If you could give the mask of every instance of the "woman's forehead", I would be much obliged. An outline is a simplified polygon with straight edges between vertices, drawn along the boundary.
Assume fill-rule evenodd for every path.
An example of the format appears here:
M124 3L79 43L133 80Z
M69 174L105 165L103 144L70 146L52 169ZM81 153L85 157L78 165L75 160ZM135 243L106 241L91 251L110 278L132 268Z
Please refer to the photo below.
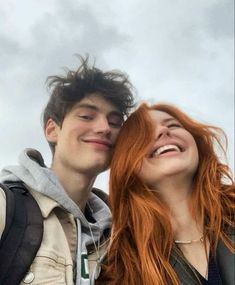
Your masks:
M149 111L148 111L150 116L153 121L156 121L163 122L171 120L175 120L175 118L166 112L158 110L151 110Z

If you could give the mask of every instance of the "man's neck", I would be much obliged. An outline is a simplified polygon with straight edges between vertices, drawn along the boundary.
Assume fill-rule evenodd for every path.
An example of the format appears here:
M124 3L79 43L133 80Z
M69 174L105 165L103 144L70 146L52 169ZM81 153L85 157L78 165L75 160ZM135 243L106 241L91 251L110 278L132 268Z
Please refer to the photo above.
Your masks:
M96 177L91 177L87 175L79 173L70 169L60 167L56 165L52 165L51 169L52 169L58 178L68 195L79 207L84 214L85 207L90 193Z

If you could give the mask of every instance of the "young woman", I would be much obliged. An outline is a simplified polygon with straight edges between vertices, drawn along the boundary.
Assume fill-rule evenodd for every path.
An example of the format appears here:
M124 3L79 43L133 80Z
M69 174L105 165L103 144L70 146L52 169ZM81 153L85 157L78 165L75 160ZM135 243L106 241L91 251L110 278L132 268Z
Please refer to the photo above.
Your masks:
M122 128L115 149L111 165L110 182L110 200L113 217L113 224L110 247L106 262L97 284L144 285L174 285L219 284L234 285L234 213L235 203L234 183L230 175L229 167L221 162L215 149L219 147L225 153L221 141L221 135L225 136L221 129L196 122L174 106L160 104L149 107L144 103L131 115Z

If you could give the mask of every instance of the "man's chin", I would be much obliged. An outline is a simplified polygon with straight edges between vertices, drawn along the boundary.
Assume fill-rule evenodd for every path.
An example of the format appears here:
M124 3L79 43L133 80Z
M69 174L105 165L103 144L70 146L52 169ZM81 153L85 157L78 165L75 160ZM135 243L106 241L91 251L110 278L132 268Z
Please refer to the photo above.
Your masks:
M109 169L110 165L110 163L106 163L106 164L99 167L98 168L98 174L103 172Z
M109 169L110 163L110 162L108 163L101 163L93 165L90 165L85 168L87 169L84 169L84 172L88 173L86 174L91 174L92 176L96 176L103 172L104 172Z

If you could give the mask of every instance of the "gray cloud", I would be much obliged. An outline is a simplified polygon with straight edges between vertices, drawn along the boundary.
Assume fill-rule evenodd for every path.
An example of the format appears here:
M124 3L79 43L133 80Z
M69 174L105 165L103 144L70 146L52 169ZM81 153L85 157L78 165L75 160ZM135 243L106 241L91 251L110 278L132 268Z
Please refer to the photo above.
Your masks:
M0 89L0 128L5 136L1 139L2 149L0 163L0 167L12 161L11 156L16 158L19 149L32 145L40 149L45 147L46 144L42 134L41 127L39 123L42 110L47 100L47 94L45 86L45 80L47 76L52 74L65 73L62 69L63 66L73 67L78 65L78 60L71 55L78 53L84 54L88 53L104 62L103 55L108 49L118 49L120 45L128 45L128 37L111 24L106 24L102 23L93 12L91 8L86 5L80 5L75 1L57 1L55 8L48 12L44 12L38 16L33 24L29 24L27 30L24 25L24 37L17 36L13 33L9 33L4 29L0 30L0 38L1 42L0 53L0 59L1 67L5 72L1 73L0 80L1 84ZM11 30L17 30L17 22L16 26L11 28ZM7 22L7 14L2 14ZM50 154L47 150L47 157L50 158Z
M218 39L225 38L229 38L233 39L234 37L234 1L230 0L225 0L221 1L217 1L207 9L205 14L206 16L205 25L206 23L206 28L208 32L213 38Z
M233 4L231 0L215 0L211 1L195 0L190 1L186 0L153 0L145 1L141 0L129 1L121 0L116 3L109 1L63 0L35 2L22 1L18 2L14 0L9 4L5 3L6 9L0 9L0 63L2 71L0 75L0 125L2 146L0 150L0 168L5 164L12 163L16 158L21 148L32 145L40 150L46 155L46 159L50 161L50 152L44 139L40 124L40 115L48 97L45 85L45 80L48 75L63 73L62 67L75 68L78 64L78 60L72 55L76 53L90 53L91 57L96 57L98 67L105 69L118 68L127 72L137 89L141 99L152 98L152 102L165 101L176 104L197 118L209 123L217 124L226 130L229 136L230 144L230 163L233 167L233 153L234 79L233 62L234 58L233 33L234 25ZM26 18L25 10L29 11Z

